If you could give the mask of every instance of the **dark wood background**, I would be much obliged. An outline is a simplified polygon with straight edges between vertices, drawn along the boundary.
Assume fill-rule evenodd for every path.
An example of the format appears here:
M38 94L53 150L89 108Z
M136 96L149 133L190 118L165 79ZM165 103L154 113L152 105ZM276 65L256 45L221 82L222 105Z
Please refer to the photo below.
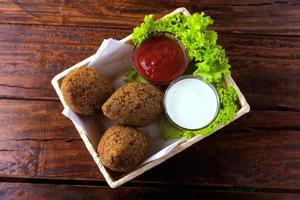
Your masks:
M300 199L300 4L300 0L172 0L168 1L158 0L145 1L131 0L93 0L89 1L73 0L0 0L0 195L0 199L168 199L264 199ZM49 82L54 75L95 53L103 39L111 37L119 40L131 33L132 29L142 21L145 14L153 13L157 18L183 5L192 13L203 11L214 19L216 23L211 27L219 33L219 43L223 45L229 57L233 76L251 106L251 112L216 134L209 137L118 189L110 189L85 147L72 123L61 114L62 106Z

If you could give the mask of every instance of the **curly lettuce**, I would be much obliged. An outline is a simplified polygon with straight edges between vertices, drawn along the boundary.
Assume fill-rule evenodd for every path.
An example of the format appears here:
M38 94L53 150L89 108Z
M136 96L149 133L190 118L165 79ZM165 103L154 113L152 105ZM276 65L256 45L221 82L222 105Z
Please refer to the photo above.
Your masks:
M206 30L209 25L213 24L213 20L208 16L204 16L204 13L196 13L191 16L187 16L180 14L169 16L156 21L155 22L152 15L145 16L144 22L138 27L134 28L132 36L132 40L135 45L140 45L147 37L153 33L169 33L176 37L183 45L187 51L190 61L195 61L196 70L193 73L194 76L200 77L206 81L211 82L220 82L223 77L230 75L230 66L228 62L228 59L223 48L219 45L217 45L217 38L218 36L216 32L211 30Z

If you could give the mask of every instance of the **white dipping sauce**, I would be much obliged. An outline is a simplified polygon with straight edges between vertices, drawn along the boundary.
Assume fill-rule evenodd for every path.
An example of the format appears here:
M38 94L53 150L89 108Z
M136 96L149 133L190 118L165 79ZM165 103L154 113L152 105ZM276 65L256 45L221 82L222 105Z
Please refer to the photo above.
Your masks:
M181 79L170 85L165 94L164 101L165 106L165 110L170 120L177 125L182 128L192 130L200 129L208 125L213 121L217 114L219 109L219 99L218 95L216 91L212 86L197 78L191 77L187 77Z

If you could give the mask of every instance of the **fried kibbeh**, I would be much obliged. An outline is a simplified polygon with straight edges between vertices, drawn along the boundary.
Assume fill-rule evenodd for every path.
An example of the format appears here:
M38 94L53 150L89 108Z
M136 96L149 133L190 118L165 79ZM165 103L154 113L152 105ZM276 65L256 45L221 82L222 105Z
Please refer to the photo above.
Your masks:
M153 85L148 83L127 83L120 88L103 104L102 109L104 115L113 120L116 120L119 124L131 126L145 126L150 124L159 117L163 110L163 93L157 88Z
M65 101L72 110L74 112L78 114L85 115L91 115L96 113L101 110L101 106L106 100L113 92L113 88L111 83L108 78L101 73L92 68L85 67L81 67L73 70L69 72L63 80L61 86L62 93Z
M147 142L146 138L142 132L134 128L117 125L110 128L105 132L100 141L98 147L98 153L102 164L113 171L122 172L128 172L135 168L142 162L145 157L147 150Z

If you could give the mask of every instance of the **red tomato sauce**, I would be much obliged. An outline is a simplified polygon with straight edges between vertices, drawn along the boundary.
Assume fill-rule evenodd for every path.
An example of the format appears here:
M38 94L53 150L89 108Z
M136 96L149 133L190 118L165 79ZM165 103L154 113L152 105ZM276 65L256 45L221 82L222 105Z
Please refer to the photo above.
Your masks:
M165 35L159 35L157 36L152 36L135 49L134 56L134 64L137 71L140 75L149 81L153 83L160 84L167 84L182 74L185 70L188 64L188 60L184 49L180 45L177 41Z

